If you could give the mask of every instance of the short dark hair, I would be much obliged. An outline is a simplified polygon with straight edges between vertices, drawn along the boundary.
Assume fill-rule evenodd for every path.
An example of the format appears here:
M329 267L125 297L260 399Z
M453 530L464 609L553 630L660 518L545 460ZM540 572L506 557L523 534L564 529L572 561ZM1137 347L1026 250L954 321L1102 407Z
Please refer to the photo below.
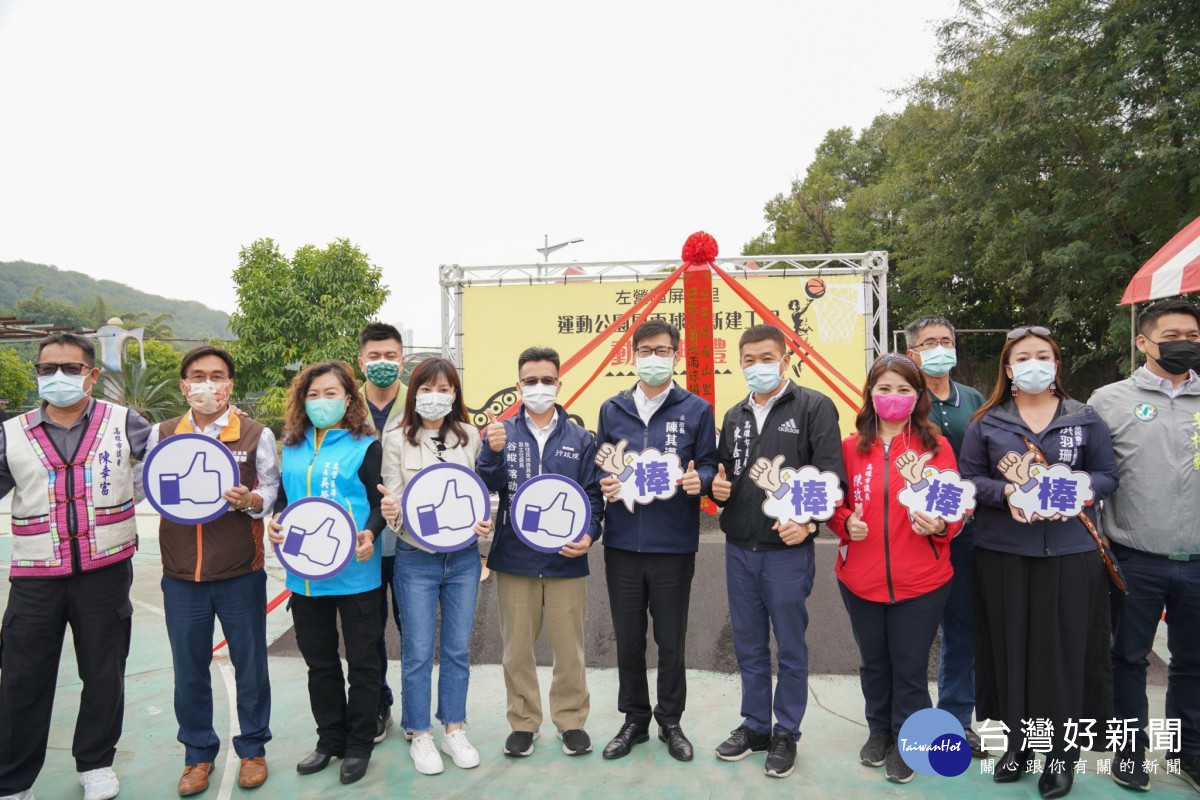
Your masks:
M1194 304L1181 298L1175 298L1157 302L1149 306L1137 316L1137 332L1142 335L1147 336L1153 331L1159 318L1169 314L1182 314L1192 316L1200 325L1200 309Z
M939 316L925 316L917 319L905 327L904 331L907 348L911 350L919 344L918 335L926 328L932 326L944 326L950 330L951 338L957 341L957 333L955 327L947 318Z
M210 345L204 345L188 351L182 358L180 368L180 379L186 379L189 367L200 358L208 356L215 356L223 360L228 369L228 375L230 379L235 379L235 368L233 358L225 349Z
M770 340L781 348L781 352L786 355L788 351L786 338L781 330L774 325L766 324L757 324L747 329L740 337L738 347L740 352L743 347L748 344L766 340Z
M42 351L47 347L53 345L68 345L78 347L83 353L86 365L90 368L95 368L95 348L91 338L68 332L60 332L51 334L40 340L37 353L39 361Z
M362 331L359 338L359 350L361 351L369 342L382 341L393 339L403 347L403 339L398 329L390 324L379 322L371 322L366 325Z
M540 347L529 347L521 353L518 360L518 372L526 363L544 361L550 361L554 366L557 374L560 369L560 360L558 352L552 348Z
M679 330L673 324L661 319L650 319L635 328L632 338L632 346L635 350L642 340L663 334L669 334L673 348L678 349L680 338Z

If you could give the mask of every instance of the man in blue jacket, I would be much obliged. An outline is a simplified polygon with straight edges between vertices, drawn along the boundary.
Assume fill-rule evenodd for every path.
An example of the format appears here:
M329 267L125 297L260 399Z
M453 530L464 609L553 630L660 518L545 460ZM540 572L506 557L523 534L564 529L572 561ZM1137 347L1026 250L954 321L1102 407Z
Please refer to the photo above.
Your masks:
M669 754L680 761L692 760L694 750L679 725L686 701L685 645L691 584L699 541L700 494L708 491L717 469L714 411L710 404L670 380L679 357L679 330L662 320L650 320L637 327L632 337L639 383L602 404L597 428L598 456L609 475L600 481L608 501L605 513L605 569L617 648L619 679L618 709L626 715L624 724L602 753L607 760L626 756L635 744L647 741L651 715L645 657L647 612L654 617L654 635L658 650L657 704L652 713L659 726L659 739L667 743ZM676 491L630 510L617 499L624 484L615 476L627 462L626 446L631 454L652 448L677 455L683 474Z
M507 697L507 718L512 730L503 748L507 755L521 757L532 754L542 720L542 709L534 649L544 621L554 664L550 695L550 713L566 755L582 755L592 750L585 725L591 704L586 682L584 634L588 548L599 536L603 504L595 458L596 445L592 434L568 418L566 412L555 402L559 387L559 356L553 349L530 347L518 357L518 385L523 405L515 418L499 423L489 411L491 422L485 430L486 447L481 448L476 467L490 490L500 492L496 534L488 556L488 567L495 572L503 652L502 661ZM557 553L544 553L529 546L516 535L511 516L512 499L519 488L535 476L557 474L575 481L586 490L592 510L589 528L580 540L566 545Z

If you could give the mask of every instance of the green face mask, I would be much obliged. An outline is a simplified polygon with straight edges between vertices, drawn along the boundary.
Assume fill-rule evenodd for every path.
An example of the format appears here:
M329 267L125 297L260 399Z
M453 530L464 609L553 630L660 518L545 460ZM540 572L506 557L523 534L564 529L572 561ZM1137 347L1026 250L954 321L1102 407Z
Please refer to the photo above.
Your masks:
M365 374L368 381L379 388L387 388L394 384L398 379L401 365L397 362L381 359L366 364Z
M636 361L636 371L640 379L650 386L656 387L664 384L671 379L674 367L674 358L670 356L663 356L651 355L649 356L637 356Z
M346 409L346 401L342 399L315 399L305 401L305 408L307 415L314 426L319 429L324 429L336 425L343 419Z

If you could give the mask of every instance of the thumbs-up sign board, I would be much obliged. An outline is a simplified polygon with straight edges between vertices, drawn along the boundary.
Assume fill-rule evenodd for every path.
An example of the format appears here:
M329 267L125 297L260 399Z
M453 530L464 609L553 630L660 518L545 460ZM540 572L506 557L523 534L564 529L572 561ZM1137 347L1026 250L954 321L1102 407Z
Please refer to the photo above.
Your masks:
M533 478L521 485L513 497L510 514L514 529L520 539L530 547L541 552L558 553L564 545L582 539L589 527L591 518L590 502L583 488L576 482L560 475L542 475Z
M147 455L143 467L143 489L153 508L165 518L178 523L191 525L211 522L226 512L231 505L222 496L223 492L240 484L240 471L232 453L220 441L195 433L180 433L165 438ZM101 470L100 478L104 481L103 464L93 465L93 470Z

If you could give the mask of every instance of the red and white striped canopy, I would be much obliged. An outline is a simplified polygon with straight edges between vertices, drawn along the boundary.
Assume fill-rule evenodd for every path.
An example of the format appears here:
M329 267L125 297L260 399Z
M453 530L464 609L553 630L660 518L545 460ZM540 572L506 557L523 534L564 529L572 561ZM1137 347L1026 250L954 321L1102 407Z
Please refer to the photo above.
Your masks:
M1197 218L1162 247L1134 276L1123 294L1121 304L1144 302L1192 292L1200 291L1200 218Z

